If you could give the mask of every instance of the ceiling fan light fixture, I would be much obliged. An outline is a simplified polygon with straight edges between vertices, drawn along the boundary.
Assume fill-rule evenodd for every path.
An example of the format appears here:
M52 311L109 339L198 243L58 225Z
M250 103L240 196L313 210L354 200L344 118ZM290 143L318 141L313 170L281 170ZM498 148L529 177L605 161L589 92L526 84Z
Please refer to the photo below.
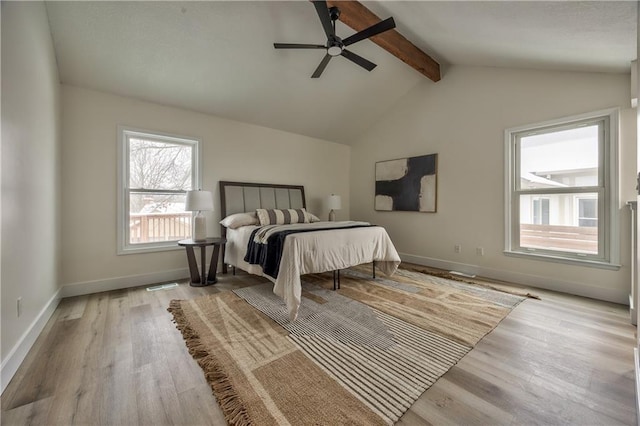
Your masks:
M343 47L336 45L328 47L327 52L330 56L338 56L342 54Z

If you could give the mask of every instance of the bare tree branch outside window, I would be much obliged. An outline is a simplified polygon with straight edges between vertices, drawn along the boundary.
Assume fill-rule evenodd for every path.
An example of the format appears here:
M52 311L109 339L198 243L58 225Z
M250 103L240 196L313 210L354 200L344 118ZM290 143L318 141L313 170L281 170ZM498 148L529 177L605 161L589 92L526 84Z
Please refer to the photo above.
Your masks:
M155 190L160 191L154 194L146 193L131 194L130 203L130 213L136 213L144 211L148 213L155 212L165 212L175 209L175 204L184 203L184 195L168 194L162 194L161 190L188 190L192 188L191 176L192 146L186 145L131 138L129 149L129 187L134 193L136 189Z

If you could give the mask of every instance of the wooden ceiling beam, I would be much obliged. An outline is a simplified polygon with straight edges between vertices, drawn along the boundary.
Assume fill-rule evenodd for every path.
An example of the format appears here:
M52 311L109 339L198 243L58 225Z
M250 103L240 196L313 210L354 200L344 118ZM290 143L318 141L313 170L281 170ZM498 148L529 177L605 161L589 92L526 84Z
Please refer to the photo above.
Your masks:
M393 29L371 37L370 40L435 82L439 81L441 78L439 63L421 50L399 33L397 30ZM339 20L357 32L362 30L381 21L381 19L363 5L357 1L334 1L330 0L326 3L330 6L337 6L341 12Z

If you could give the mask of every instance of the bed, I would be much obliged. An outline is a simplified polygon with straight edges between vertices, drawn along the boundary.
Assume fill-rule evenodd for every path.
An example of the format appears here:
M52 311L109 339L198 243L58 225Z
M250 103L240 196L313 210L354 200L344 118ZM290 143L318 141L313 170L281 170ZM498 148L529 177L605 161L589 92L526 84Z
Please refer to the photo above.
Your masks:
M228 266L241 269L251 274L263 276L274 283L273 292L284 300L291 321L296 320L301 301L301 275L331 271L336 275L342 269L366 263L370 263L387 275L395 273L400 262L400 258L385 229L365 222L350 221L336 222L323 222L306 211L304 186L220 181L221 220L221 234L228 241L223 247L223 273L227 273ZM247 258L248 248L261 235L266 235L270 232L284 233L286 238L281 234L280 256L275 274ZM302 224L259 226L256 210L264 217L265 211L274 218L274 210L281 216L283 211L289 211L294 217L293 222L306 222Z

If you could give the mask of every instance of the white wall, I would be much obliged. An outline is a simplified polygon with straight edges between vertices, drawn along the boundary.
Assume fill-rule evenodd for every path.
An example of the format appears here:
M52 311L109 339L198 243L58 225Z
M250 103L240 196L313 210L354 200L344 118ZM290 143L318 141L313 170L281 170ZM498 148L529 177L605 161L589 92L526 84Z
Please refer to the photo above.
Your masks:
M44 3L28 2L1 2L2 67L1 135L2 139L1 201L1 334L2 390L15 371L57 304L59 236L59 160L60 138L59 79ZM17 297L22 297L22 313L18 318L16 303Z
M343 196L343 209L338 212L338 219L349 217L349 180L350 148L343 145L203 114L70 86L63 85L62 94L63 124L62 173L63 200L62 215L62 266L61 281L65 286L64 295L79 294L87 290L97 291L126 286L145 284L178 276L188 276L185 249L166 252L116 256L116 190L117 126L121 125L178 135L200 138L203 142L203 189L214 191L215 211L208 213L207 229L210 236L220 236L220 212L218 182L224 180L294 184L304 185L310 211L322 217L327 217L326 198L332 192Z
M402 99L381 120L358 139L352 149L351 180L351 215L353 219L371 221L385 226L404 260L489 276L628 304L630 287L630 214L624 203L634 198L635 148L635 116L629 107L630 75L558 72L453 66L438 84L426 81ZM504 256L504 129L604 109L610 107L621 107L620 173L620 236L622 269L613 271ZM438 212L434 214L406 212L375 212L373 208L375 162L438 152ZM454 244L462 245L462 253L454 253ZM484 247L484 256L476 255L476 247Z

